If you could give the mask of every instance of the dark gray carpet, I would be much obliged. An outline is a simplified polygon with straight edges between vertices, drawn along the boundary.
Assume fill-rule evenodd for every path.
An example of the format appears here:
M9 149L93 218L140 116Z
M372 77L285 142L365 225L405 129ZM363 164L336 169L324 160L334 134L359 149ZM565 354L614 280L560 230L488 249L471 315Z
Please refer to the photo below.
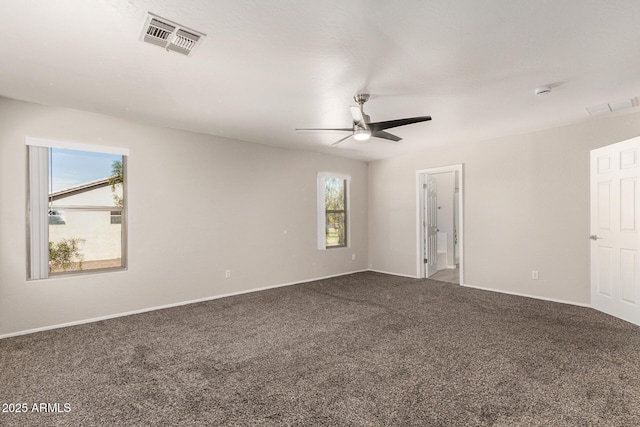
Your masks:
M176 425L233 426L255 425L354 426L602 426L640 426L640 328L589 309L471 289L439 282L396 277L368 272L89 324L1 340L0 403L28 403L28 413L0 413L0 426L59 425L88 426ZM69 413L33 413L33 403L58 403L61 412L68 403Z

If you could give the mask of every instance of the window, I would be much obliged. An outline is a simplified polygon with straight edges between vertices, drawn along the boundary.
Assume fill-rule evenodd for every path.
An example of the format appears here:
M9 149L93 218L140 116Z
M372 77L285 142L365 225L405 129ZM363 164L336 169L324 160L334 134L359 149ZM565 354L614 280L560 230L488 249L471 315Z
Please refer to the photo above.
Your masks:
M59 211L53 209L49 209L48 214L48 221L49 225L64 224L66 224L63 214Z
M29 165L29 204L28 208L29 226L29 279L34 280L47 278L52 275L126 268L126 158L128 151L124 149L27 138Z
M110 223L113 224L122 224L122 212L120 211L111 211L110 216Z
M338 178L325 178L325 212L326 234L325 239L326 247L346 246L346 234L347 230L346 217L346 180Z
M349 243L349 189L350 177L342 175L325 173L318 173L318 249L323 250L328 248L347 247Z

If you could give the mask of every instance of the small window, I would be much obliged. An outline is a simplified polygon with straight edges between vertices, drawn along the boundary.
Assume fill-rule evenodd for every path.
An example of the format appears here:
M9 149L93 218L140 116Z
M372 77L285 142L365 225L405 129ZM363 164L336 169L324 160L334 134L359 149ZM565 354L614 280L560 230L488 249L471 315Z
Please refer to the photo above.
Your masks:
M122 224L122 212L120 211L111 211L110 216L110 222L113 226L114 225Z
M325 239L326 247L341 247L346 246L347 219L346 208L346 180L338 178L327 178L325 181L325 224L326 230Z
M62 213L62 212L56 210L50 209L49 208L48 215L48 221L49 225L62 225L66 224L66 222Z
M29 152L29 278L33 280L47 278L51 275L126 268L126 238L124 215L126 208L125 183L126 171L126 154L110 148L28 138Z
M323 173L318 174L318 248L322 250L329 248L347 247L349 244L349 218L348 209L349 187L350 177L346 176Z

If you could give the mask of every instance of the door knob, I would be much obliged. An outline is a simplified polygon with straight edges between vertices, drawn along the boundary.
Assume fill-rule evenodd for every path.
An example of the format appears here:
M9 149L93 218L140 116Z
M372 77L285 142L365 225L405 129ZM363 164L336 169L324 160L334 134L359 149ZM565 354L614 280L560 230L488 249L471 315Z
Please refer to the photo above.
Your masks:
M601 238L596 235L591 235L590 234L589 239L596 241L594 240L603 239Z

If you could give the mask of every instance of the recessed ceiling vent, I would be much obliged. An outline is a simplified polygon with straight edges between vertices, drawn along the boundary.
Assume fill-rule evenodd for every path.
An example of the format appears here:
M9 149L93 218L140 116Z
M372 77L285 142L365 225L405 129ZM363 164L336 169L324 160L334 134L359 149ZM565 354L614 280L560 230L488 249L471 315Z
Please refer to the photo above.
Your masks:
M144 41L162 46L166 46L169 40L169 36L172 34L175 29L175 27L168 24L157 19L152 18L146 26L146 33L144 37Z
M638 97L632 97L634 98L620 100L613 102L598 105L585 108L590 116L595 116L613 112L617 112L623 110L632 108L637 107L640 105Z
M141 35L141 40L164 48L168 51L174 51L189 56L200 43L202 38L206 36L205 34L189 29L181 25L151 13L149 13Z

